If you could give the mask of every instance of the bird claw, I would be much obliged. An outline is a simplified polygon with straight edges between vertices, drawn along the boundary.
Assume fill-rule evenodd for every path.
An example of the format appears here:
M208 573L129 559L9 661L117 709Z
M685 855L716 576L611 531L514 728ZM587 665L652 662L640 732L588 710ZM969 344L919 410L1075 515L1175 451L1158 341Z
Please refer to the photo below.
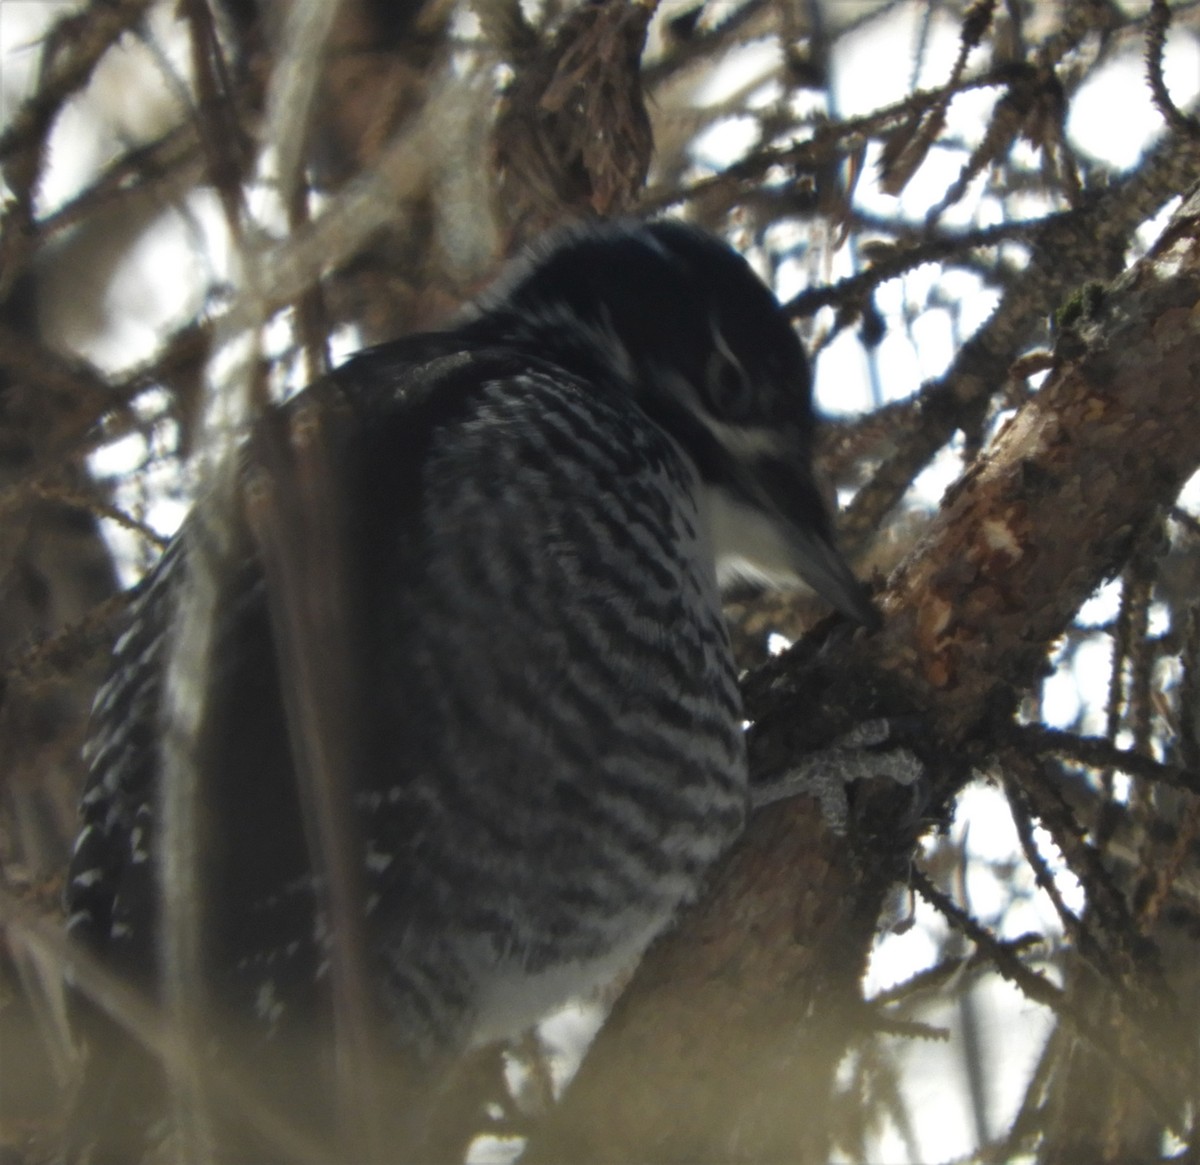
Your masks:
M817 800L824 821L835 834L845 835L850 816L848 788L855 781L886 778L901 786L914 786L925 775L925 765L908 747L896 743L898 722L888 718L875 718L859 723L828 746L803 758L799 764L751 788L752 811L797 796L807 796ZM892 747L880 748L890 743Z

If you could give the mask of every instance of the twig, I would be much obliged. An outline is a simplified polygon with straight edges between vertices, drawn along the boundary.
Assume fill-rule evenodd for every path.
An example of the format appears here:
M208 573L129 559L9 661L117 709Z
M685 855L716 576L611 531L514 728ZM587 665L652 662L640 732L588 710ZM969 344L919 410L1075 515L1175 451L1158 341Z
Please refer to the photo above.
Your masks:
M232 88L225 65L222 47L213 24L211 11L205 0L183 0L180 7L190 26L191 57L199 101L195 122L207 160L208 176L220 199L233 239L240 239L244 211L240 181L249 144L232 109ZM336 11L336 3L327 6Z
M138 534L160 550L165 549L171 538L160 534L143 521L114 505L94 496L62 485L42 482L33 482L27 491L32 498L66 505L114 522L124 528ZM19 498L21 493L17 490L0 493L0 503L14 504L13 493Z
M864 269L835 283L806 289L787 301L785 308L789 315L798 318L808 317L824 306L842 306L859 303L878 285L926 263L952 258L970 250L997 246L1006 241L1032 241L1034 235L1072 212L1064 211L1034 222L1011 222L960 233L947 232L907 245L902 244L873 250L870 265Z
M1146 20L1146 36L1145 57L1148 81L1155 105L1166 121L1176 132L1200 139L1200 120L1179 110L1171 97L1163 76L1162 67L1166 35L1171 23L1171 8L1167 0L1152 0Z
M71 942L58 921L42 916L0 886L0 923L18 942L39 951L71 979L72 984L141 1045L162 1061L170 1071L181 1073L193 1068L194 1054L183 1034L171 1028L163 1011L78 943ZM325 1165L336 1158L329 1148L300 1135L259 1097L256 1085L225 1065L220 1072L211 1072L206 1083L213 1095L241 1117L285 1158L300 1165Z
M137 23L151 6L152 0L116 0L86 14L71 13L58 22L46 37L47 52L37 88L15 113L6 129L0 136L0 160L5 160L18 151L33 145L46 131L67 98L85 85L102 57L123 33Z
M1089 942L1080 917L1066 905L1058 886L1035 842L1032 820L1029 807L1021 789L1014 781L1007 780L1007 787L1009 808L1026 861L1033 872L1037 884L1049 897L1062 923L1065 933L1078 941Z
M338 419L317 400L308 402L286 418L274 414L263 420L247 492L247 514L262 561L306 833L331 937L330 959L342 1142L356 1159L382 1160L385 1148L375 1084L378 1078L365 957L365 901L360 873L362 844L352 811L351 773L355 772L359 743L356 715L362 701L353 665L350 593L344 537L346 516L330 448Z
M997 971L1020 989L1030 999L1047 1007L1105 1056L1137 1088L1153 1111L1166 1126L1181 1135L1186 1127L1184 1116L1166 1101L1162 1081L1153 1079L1139 1064L1134 1062L1110 1036L1075 1009L1063 991L1042 974L1029 968L987 930L941 892L923 872L914 869L911 876L913 887L957 929L965 935L990 957ZM1155 1062L1147 1050L1144 1059L1147 1064Z
M88 660L111 635L113 620L126 609L144 585L140 583L135 587L113 596L96 605L81 618L58 632L54 636L39 643L6 662L0 670L6 682L16 682L34 688L52 676L64 677Z
M1182 767L1163 763L1138 751L1118 747L1105 737L1085 736L1040 725L1012 725L1008 732L1009 738L1023 749L1034 751L1049 751L1095 769L1113 768L1139 778L1194 793L1200 793L1200 775Z
M1084 831L1064 799L1060 786L1043 772L1042 766L1051 762L1035 760L1010 750L1000 752L999 759L1012 783L1019 776L1019 791L1028 799L1031 811L1038 817L1087 891L1090 911L1096 918L1108 943L1104 951L1106 962L1117 958L1120 974L1108 976L1119 991L1126 991L1128 984L1137 982L1136 967L1140 963L1142 978L1159 977L1159 958L1153 945L1140 938L1128 903L1097 847L1088 843ZM1089 943L1083 944L1081 954L1093 957L1102 949ZM1088 931L1089 938L1098 938L1097 934Z
M1003 385L1012 356L1044 322L1048 314L1062 299L1088 279L1112 277L1123 263L1123 248L1114 247L1161 204L1200 177L1200 147L1172 135L1149 152L1142 167L1099 197L1085 209L1052 221L1033 236L1036 258L1007 291L999 307L977 333L962 347L950 369L925 393L937 405L922 416L922 423L897 438L895 449L847 507L842 527L849 549L881 527L916 475L924 469L957 429L968 425L984 411L995 387Z

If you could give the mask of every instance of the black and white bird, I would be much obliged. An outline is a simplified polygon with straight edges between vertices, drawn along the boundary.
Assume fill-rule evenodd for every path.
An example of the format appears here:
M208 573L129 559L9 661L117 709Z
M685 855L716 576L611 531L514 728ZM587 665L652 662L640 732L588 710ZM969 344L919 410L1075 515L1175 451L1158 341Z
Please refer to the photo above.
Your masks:
M806 356L774 296L729 246L683 223L666 222L577 226L519 260L451 329L368 349L296 399L326 400L341 418L330 464L343 505L347 627L354 671L356 766L345 777L358 841L370 1014L381 1038L417 1065L441 1064L470 1048L520 1033L552 1008L601 984L632 963L700 887L706 871L742 830L749 797L738 679L722 614L718 577L726 559L745 560L773 579L798 575L851 618L873 623L876 613L834 546L831 521L811 471L814 418ZM319 1031L328 1000L329 931L301 813L263 564L243 531L244 556L223 582L208 701L204 808L215 847L205 855L205 976L220 1031L240 1023L279 1048L297 1031ZM150 993L158 981L162 689L176 590L190 549L187 523L135 602L94 708L82 825L66 888L70 933Z

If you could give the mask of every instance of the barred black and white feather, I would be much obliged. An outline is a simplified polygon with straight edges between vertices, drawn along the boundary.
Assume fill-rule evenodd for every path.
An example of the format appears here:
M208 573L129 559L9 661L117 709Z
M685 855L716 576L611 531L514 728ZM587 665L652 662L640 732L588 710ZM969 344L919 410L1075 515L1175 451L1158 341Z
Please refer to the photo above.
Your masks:
M726 245L678 223L589 227L563 236L519 264L454 329L366 351L306 394L342 416L332 464L346 515L347 628L355 665L358 748L349 781L359 839L371 1006L388 1042L419 1064L441 1062L476 1044L517 1034L556 1005L600 984L631 963L701 885L704 873L740 831L748 799L740 701L717 585L718 538L739 540L765 571L798 571L852 616L870 620L874 613L837 553L810 467L813 420L806 364L797 337L767 289ZM205 865L212 920L204 972L224 1024L240 1022L283 1044L289 1030L322 1030L330 920L321 916L298 798L263 572L248 537L242 562L224 581L211 687L206 807L220 843ZM159 705L176 584L187 566L187 525L136 597L95 708L81 830L67 888L71 932L148 991L157 985Z

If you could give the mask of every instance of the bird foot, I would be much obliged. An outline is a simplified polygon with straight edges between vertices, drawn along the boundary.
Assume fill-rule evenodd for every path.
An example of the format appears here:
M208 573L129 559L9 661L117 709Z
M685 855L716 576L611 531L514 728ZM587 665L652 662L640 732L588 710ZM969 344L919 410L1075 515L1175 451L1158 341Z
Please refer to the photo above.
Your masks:
M914 786L925 774L925 766L912 751L896 742L897 722L887 718L876 718L860 723L829 746L805 757L798 765L751 787L752 811L795 796L807 796L817 800L823 819L833 832L842 835L846 834L850 813L848 788L853 782L876 778L887 778L902 786Z

